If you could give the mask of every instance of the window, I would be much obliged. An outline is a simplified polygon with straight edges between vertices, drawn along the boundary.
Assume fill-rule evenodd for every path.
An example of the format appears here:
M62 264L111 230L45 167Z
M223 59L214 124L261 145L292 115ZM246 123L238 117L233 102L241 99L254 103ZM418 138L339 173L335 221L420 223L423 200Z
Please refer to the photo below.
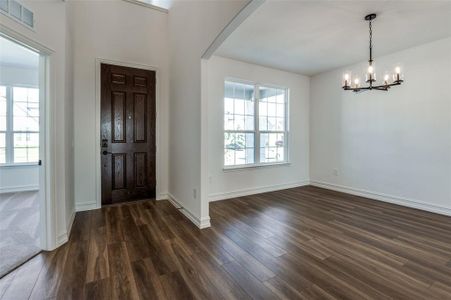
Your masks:
M0 86L0 164L35 163L39 161L39 89L35 88L21 87Z
M288 133L287 124L287 101L288 90L285 88L279 88L256 84L252 84L230 81L225 81L224 90L224 167L263 165L282 163L287 161L287 137Z
M14 0L0 0L0 12L20 22L29 27L33 28L34 26L34 13L30 10L25 7L20 3Z

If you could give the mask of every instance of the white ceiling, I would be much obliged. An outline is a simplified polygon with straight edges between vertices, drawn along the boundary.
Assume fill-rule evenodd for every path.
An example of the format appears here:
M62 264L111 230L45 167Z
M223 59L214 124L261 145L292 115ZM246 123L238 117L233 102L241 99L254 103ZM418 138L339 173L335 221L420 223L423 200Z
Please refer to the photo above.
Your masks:
M39 54L0 36L0 65L4 65L20 67L27 68L39 68Z
M214 54L226 57L307 75L312 75L362 61L368 60L368 23L362 19L367 13L377 13L377 17L373 24L373 56L379 56L443 38L451 36L451 1L366 1L362 0L346 1L284 1L268 0L237 28Z

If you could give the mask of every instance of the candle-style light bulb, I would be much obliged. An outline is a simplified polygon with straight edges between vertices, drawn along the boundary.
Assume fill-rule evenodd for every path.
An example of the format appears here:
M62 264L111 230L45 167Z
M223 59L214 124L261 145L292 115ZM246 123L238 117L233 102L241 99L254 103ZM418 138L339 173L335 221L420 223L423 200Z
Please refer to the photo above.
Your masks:
M345 73L343 76L343 86L346 87L350 86L351 84L351 77L349 73Z
M368 72L369 74L373 74L374 72L374 68L371 64L368 68Z
M400 80L400 76L401 70L399 66L395 67L395 73L393 77L394 77L394 81L397 82L401 81Z
M355 78L354 81L355 87L359 87L359 78Z
M388 74L385 74L384 79L384 83L387 85L388 84L389 76Z

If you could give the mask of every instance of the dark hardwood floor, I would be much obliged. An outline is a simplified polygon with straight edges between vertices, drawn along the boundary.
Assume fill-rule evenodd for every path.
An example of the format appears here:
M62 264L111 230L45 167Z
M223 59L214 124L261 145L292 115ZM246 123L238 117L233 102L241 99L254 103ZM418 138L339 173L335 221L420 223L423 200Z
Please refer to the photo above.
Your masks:
M69 242L55 251L41 253L32 260L0 280L0 299L7 299L201 299L451 299L451 218L310 186L210 203L211 228L199 230L167 201L144 201L125 204L77 214Z

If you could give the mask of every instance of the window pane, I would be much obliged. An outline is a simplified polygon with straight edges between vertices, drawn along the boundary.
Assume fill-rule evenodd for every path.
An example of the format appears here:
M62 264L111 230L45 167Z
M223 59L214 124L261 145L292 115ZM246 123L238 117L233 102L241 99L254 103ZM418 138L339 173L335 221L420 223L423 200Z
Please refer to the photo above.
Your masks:
M230 166L234 165L235 158L234 157L235 151L233 150L225 149L224 154L224 165L226 166Z
M254 133L247 133L245 137L245 147L248 148L254 148Z
M261 162L265 163L278 162L283 162L285 159L285 135L282 133L262 133L260 136L260 158Z
M227 166L249 164L254 163L254 133L230 132L224 132L224 143L225 147L224 152L224 165Z
M39 133L14 133L14 147L39 147Z
M267 102L262 102L262 100L259 104L259 112L260 116L266 116L268 115L268 111L267 109L268 105Z
M0 133L0 164L6 163L6 140L5 142L6 134L4 133Z
M254 117L252 116L246 116L245 119L245 130L249 130L253 131L254 129Z
M254 130L254 86L235 82L225 81L224 92L224 126L225 130L235 130L239 131L250 130Z
M39 131L39 89L31 88L13 87L13 131Z
M38 162L39 160L39 148L28 148L28 162Z
M284 131L285 123L284 125L285 121L284 123L284 118L276 118L276 130L279 131Z
M224 118L224 129L227 130L233 130L234 128L234 119L233 115L226 115Z
M235 103L234 112L235 114L244 115L245 113L245 100L243 99L235 99Z
M224 98L224 113L227 115L233 114L234 110L234 99L232 98Z
M274 103L268 103L268 116L276 116L276 104Z
M277 104L277 111L276 116L279 117L284 117L285 115L285 105L283 104Z
M245 119L244 115L235 115L234 128L234 130L245 130L245 124L244 126Z
M259 118L259 129L263 131L266 131L268 129L267 122L267 117L261 116Z
M7 114L7 110L6 91L6 87L4 86L0 86L0 131L6 131L7 120L6 116Z
M286 110L285 105L286 91L283 89L279 89L261 86L259 89L260 96L259 105L259 129L262 131L285 131Z
M6 163L6 152L5 148L0 148L0 164L2 164Z
M245 114L249 116L254 116L254 102L252 101L245 101Z
M250 149L248 148L244 151L246 151L245 162L247 164L253 164L254 162L254 148Z
M274 117L268 117L268 125L267 130L270 131L275 131L277 130L276 123L276 118Z
M14 162L17 163L23 163L27 162L27 148L14 148Z
M39 133L14 133L14 163L35 162L39 161Z

